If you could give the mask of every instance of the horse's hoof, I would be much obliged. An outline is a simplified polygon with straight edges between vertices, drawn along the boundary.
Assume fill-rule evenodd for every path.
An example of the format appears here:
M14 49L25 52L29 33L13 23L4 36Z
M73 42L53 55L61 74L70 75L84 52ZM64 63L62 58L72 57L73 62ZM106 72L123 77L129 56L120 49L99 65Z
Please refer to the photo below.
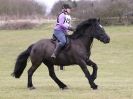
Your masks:
M32 87L27 87L30 89L28 90L32 90L36 89L33 85Z
M67 86L59 89L64 90L70 89L67 87Z
M98 85L94 85L90 87L94 90L97 90L98 89Z

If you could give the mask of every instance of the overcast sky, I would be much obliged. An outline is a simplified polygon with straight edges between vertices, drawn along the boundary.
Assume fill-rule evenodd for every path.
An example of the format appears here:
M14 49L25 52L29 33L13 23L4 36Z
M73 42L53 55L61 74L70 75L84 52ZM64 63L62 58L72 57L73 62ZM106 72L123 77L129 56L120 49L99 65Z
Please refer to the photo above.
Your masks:
M55 2L60 1L58 0L34 0L42 4L45 4L47 7L47 12L49 12Z
M58 0L34 0L42 4L45 4L47 8L47 12L49 12L50 11L52 7L55 2L60 1ZM79 0L74 0L77 1ZM92 1L93 1L94 0L92 0Z

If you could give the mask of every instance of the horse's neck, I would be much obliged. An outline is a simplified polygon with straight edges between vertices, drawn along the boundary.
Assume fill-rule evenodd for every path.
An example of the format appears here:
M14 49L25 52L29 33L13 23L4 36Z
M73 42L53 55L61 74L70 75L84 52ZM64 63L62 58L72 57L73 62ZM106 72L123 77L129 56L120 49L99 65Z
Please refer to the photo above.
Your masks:
M80 37L80 40L85 48L86 48L88 52L90 51L93 40L93 38L85 36L84 35L81 39Z

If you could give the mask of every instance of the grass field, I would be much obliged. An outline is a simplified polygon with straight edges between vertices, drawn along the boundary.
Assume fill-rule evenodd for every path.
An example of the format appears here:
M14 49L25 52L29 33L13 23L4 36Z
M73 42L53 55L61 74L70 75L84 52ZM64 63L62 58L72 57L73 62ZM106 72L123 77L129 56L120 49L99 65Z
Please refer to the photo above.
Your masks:
M31 64L30 62L29 62L27 67L22 76L20 79L15 79L10 76L13 70L15 61L18 54L24 50L32 43L37 41L42 38L50 38L52 31L52 27L51 25L45 26L45 25L41 27L33 30L23 30L17 31L11 30L13 31L4 30L0 31L0 99L133 99L133 26L115 26L105 27L106 31L110 36L111 38L111 43L106 45L96 40L94 42L92 50L92 54L91 59L95 61L98 65L99 67L97 80L95 82L99 85L99 89L97 90L92 90L89 85L84 75L78 66L71 67L67 67L66 66L65 71L59 71L55 66L57 76L66 84L68 85L69 89L70 90L60 90L56 84L52 81L48 74L48 72L46 66L42 64L38 70L35 73L33 77L33 82L35 86L38 89L31 91L26 88L27 84L27 71ZM89 68L87 68L91 71L93 70Z

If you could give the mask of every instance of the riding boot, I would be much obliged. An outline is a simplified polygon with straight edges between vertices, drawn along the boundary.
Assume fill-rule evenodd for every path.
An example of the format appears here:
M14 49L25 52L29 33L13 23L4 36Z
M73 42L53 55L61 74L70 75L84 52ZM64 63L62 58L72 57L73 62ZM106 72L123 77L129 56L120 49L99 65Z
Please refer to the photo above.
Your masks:
M59 45L61 44L57 44L55 49L52 55L50 56L55 59L59 53L62 47L62 46Z

